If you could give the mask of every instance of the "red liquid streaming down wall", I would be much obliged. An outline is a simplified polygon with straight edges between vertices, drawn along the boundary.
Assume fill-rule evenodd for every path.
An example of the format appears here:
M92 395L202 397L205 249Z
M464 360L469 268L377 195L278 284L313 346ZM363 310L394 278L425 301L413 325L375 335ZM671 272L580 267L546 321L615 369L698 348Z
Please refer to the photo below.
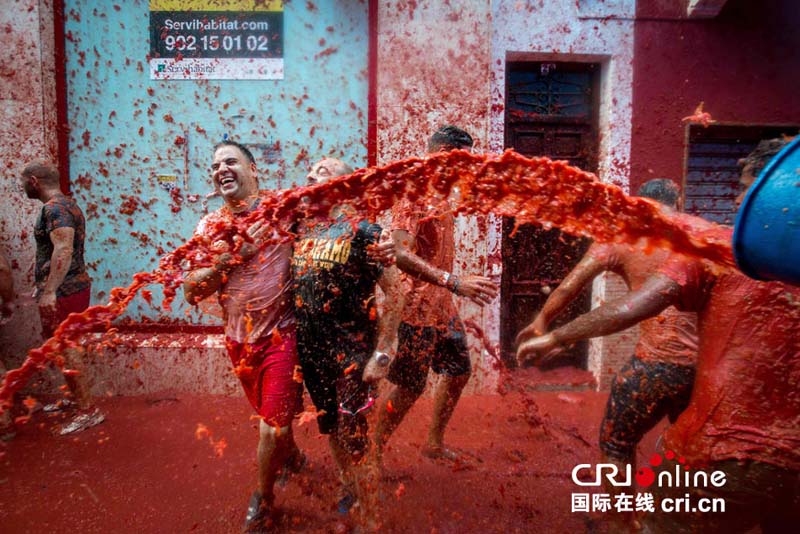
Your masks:
M632 243L646 237L653 246L667 246L679 252L707 258L725 267L734 265L730 244L692 234L686 225L661 212L655 202L626 196L619 187L601 183L595 175L547 158L526 158L510 150L500 155L475 155L461 150L396 161L382 167L367 168L322 184L267 195L254 212L234 225L216 227L214 239L204 241L194 238L163 258L157 272L136 274L128 288L114 288L109 305L91 307L81 314L71 314L43 346L31 350L22 366L7 373L0 394L1 410L8 406L14 393L22 388L33 373L50 361L63 366L62 350L79 344L80 336L101 327L107 331L142 287L158 282L165 287L164 307L168 309L182 280L181 271L207 265L210 243L221 240L234 244L234 236L245 236L247 227L256 220L282 221L301 215L324 217L335 204L345 201L369 217L377 217L402 197L418 202L421 210L431 196L445 197L457 186L461 194L457 212L469 214L488 214L515 217L518 224L530 222L555 226L570 234L589 236L600 242L623 241Z

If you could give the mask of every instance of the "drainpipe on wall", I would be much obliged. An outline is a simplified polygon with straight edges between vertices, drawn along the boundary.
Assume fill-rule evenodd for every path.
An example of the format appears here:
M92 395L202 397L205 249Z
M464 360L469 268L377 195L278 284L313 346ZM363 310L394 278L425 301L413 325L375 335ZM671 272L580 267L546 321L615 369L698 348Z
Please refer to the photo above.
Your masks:
M368 7L368 107L367 120L368 118L367 130L367 166L373 166L377 164L377 74L378 52L378 0L369 0Z
M66 69L65 36L65 11L64 0L53 0L52 4L53 14L53 51L55 63L56 119L57 155L57 163L60 176L60 182L61 190L65 193L70 192L69 133ZM46 1L40 0L40 9L46 8Z

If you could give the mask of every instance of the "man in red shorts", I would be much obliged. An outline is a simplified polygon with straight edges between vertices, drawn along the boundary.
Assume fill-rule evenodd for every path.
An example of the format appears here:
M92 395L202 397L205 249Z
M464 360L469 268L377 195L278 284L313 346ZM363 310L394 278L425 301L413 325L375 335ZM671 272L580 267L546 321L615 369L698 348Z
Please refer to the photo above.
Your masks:
M376 433L376 444L378 452L425 389L429 367L439 376L434 393L434 413L423 454L433 458L457 459L459 455L444 446L443 439L446 427L471 373L471 366L464 328L453 302L452 294L465 297L482 306L494 299L498 291L495 283L487 277L470 275L457 276L452 273L455 254L454 231L454 218L447 202L424 209L402 200L393 208L392 237L395 244L398 267L407 274L408 290L401 323L398 329L398 349L389 371L388 380L394 384L380 410ZM467 132L454 126L444 126L434 133L428 143L428 153L472 148L473 139Z
M83 312L90 304L91 282L84 263L85 218L74 199L63 194L60 188L59 172L52 164L32 163L22 171L21 184L28 198L40 200L43 205L34 229L36 248L34 295L37 299L42 328L42 334L45 339L51 337L58 326L69 314ZM64 377L74 400L78 404L79 412L69 423L62 427L61 434L77 432L101 423L105 417L93 404L86 378L83 372L82 351L68 348L63 355L66 365L79 374L65 374Z
M798 392L800 377L800 288L777 282L761 282L748 278L736 269L723 270L702 260L675 254L637 290L617 300L610 302L541 337L523 336L517 354L519 360L528 360L584 338L611 334L657 314L670 305L698 312L699 343L695 385L689 405L664 436L664 445L693 469L699 468L708 473L719 470L725 474L724 484L669 488L660 485L656 490L661 506L669 499L682 498L688 493L691 506L696 506L700 499L724 499L724 512L667 513L666 507L645 516L646 529L653 532L747 532L758 524L765 533L795 531L800 517L800 396ZM767 162L784 145L779 140L764 141L745 159L741 182L747 188ZM724 227L707 228L705 221L697 221L699 236L730 241L732 229ZM690 224L697 218L684 216Z
M209 261L209 266L194 270L185 277L184 294L188 303L195 304L216 293L223 308L227 351L249 401L260 417L258 453L258 489L252 496L246 515L245 528L251 532L259 532L268 527L274 499L273 487L280 469L300 454L294 441L291 423L297 408L302 380L296 372L298 365L290 272L292 246L289 242L263 246L260 242L274 235L275 229L263 220L249 226L248 233L254 243L245 243L236 255L225 249L224 242L212 243L219 253ZM250 151L239 143L228 140L216 145L212 166L212 177L215 189L223 199L224 205L201 220L195 233L213 240L215 232L250 214L260 202L255 161Z

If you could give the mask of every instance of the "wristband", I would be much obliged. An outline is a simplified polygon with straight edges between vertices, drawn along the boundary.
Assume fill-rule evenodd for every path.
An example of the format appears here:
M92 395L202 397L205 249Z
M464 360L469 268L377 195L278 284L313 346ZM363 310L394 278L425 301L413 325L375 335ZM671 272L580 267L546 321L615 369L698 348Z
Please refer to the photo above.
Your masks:
M451 278L451 274L450 272L446 272L440 277L439 284L443 287L449 288L449 283Z
M451 284L449 288L451 292L457 295L460 282L459 278L455 276L451 276Z

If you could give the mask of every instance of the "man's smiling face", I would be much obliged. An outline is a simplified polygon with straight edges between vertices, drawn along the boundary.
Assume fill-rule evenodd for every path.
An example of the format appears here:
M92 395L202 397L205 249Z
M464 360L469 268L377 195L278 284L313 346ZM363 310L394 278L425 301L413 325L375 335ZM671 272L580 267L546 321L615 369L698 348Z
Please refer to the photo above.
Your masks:
M215 151L212 166L212 178L215 189L231 207L239 204L257 193L256 167L238 147L230 145L222 145Z

